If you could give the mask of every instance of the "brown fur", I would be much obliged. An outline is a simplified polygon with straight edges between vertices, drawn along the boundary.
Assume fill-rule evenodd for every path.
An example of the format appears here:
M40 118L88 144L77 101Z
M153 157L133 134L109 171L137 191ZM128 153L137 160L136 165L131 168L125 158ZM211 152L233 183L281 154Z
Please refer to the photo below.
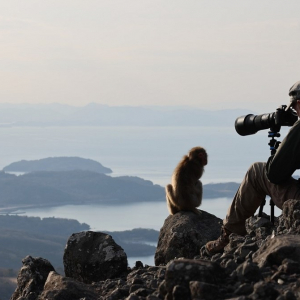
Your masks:
M207 154L204 148L200 147L193 147L189 152L189 154L184 156L175 169L172 176L172 184L168 184L166 187L166 198L168 207L170 214L174 214L180 211L192 211L200 215L200 211L195 208L200 206L202 201L202 191L203 193L202 182L198 179L200 179L204 171L204 167L207 163Z

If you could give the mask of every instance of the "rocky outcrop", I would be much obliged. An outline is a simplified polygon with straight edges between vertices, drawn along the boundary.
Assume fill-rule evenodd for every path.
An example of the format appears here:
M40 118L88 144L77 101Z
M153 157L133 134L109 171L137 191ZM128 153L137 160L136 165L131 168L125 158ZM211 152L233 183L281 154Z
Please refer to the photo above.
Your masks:
M259 250L254 253L252 257L253 258L253 262L257 263L259 267L263 267L277 265L277 266L281 265L284 259L288 258L296 263L300 263L300 235L283 235L281 236L275 236L269 239L261 246Z
M17 288L11 298L11 300L36 300L39 294L43 291L45 283L49 273L54 270L54 269L50 262L45 259L39 257L35 258L28 256L22 260L23 266L19 272L17 280Z
M115 274L116 278L97 280L90 283L83 283L71 273L66 277L56 274L49 262L42 259L34 259L30 257L23 260L24 267L22 268L18 277L18 287L11 300L47 300L78 300L82 299L113 300L121 299L132 300L157 300L162 299L169 300L196 299L217 300L221 299L250 300L264 299L281 300L293 300L300 299L300 251L299 224L296 211L300 206L300 201L290 200L283 205L283 215L276 219L274 226L266 216L249 218L246 223L247 235L242 237L231 233L229 244L225 247L224 252L210 257L206 253L204 247L191 259L184 258L172 259L166 264L154 267L144 266L141 262L137 262L134 268ZM182 226L183 219L185 226L189 226L187 220L192 222L190 228L196 224L191 214L187 212L182 212L166 220L165 224L171 230L171 221L179 235L178 226ZM73 236L72 240L73 251L80 255L81 243L76 243ZM209 227L214 227L217 233L220 226L218 219L216 223L211 222ZM89 246L93 239L85 245L85 252L88 248L98 253L98 249ZM179 247L189 248L194 244L186 242ZM186 239L185 234L181 238ZM186 253L190 253L188 249Z
M207 242L216 238L220 235L220 231L222 220L213 215L201 210L201 215L198 215L192 212L186 212L182 211L172 215L168 216L164 223L163 227L161 228L157 247L155 255L155 265L164 265L173 259L182 257L187 258L193 258L198 255L201 247Z
M117 244L115 242L110 235L99 232L86 231L86 232L75 233L68 239L63 258L65 275L81 282L88 283L119 277L123 272L127 273L127 256L123 249Z
M52 271L49 274L44 286L43 292L41 294L38 299L41 300L47 300L51 299L62 300L87 299L92 300L97 300L98 296L96 291L94 287L90 285L84 284L71 278L64 277Z

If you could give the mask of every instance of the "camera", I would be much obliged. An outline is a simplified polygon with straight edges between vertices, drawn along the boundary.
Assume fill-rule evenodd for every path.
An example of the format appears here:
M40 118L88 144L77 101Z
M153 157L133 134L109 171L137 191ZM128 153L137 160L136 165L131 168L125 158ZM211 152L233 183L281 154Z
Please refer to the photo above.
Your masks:
M238 117L235 122L235 128L238 134L242 136L250 135L256 133L260 130L269 129L273 132L279 132L282 125L283 126L291 126L297 121L298 117L296 112L291 108L285 109L288 107L285 105L281 105L275 112L271 113L264 114L258 115L249 114L244 116Z

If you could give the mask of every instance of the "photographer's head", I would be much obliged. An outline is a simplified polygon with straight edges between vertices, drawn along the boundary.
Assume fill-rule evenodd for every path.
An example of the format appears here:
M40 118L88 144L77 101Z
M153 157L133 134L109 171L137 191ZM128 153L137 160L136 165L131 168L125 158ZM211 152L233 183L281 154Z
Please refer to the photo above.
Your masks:
M300 116L300 81L298 81L290 88L289 93L290 98L290 102L286 109L287 110L290 108L292 108L297 111L298 116Z

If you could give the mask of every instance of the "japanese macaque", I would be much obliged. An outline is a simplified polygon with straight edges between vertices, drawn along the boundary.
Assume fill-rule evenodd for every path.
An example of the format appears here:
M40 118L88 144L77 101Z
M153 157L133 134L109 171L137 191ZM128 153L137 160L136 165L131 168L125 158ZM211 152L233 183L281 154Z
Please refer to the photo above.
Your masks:
M207 163L208 159L207 154L205 149L201 147L194 147L189 151L188 155L185 155L176 167L172 176L172 184L168 184L166 187L166 198L169 211L172 215L180 211L192 211L196 213L196 214L200 214L200 211L196 207L200 206L202 201L202 191L203 193L202 182L198 179L200 179L204 171L204 167Z

